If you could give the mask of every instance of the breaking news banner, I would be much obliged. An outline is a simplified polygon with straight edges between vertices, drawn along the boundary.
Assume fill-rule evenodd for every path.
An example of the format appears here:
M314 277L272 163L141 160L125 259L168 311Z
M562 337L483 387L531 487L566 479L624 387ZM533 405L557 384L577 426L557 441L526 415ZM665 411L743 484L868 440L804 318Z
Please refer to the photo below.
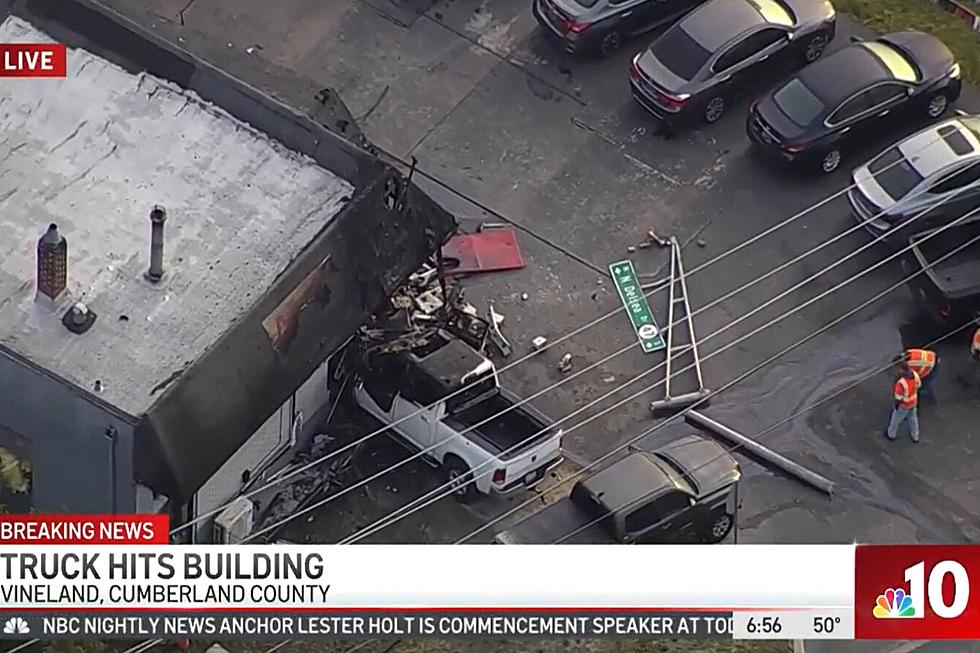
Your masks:
M970 578L980 571L980 546L787 545L677 546L223 545L167 545L169 522L163 516L0 516L0 637L18 639L68 639L201 638L212 640L287 638L371 639L385 636L449 638L571 638L878 639L966 639L980 637L980 609L970 597Z

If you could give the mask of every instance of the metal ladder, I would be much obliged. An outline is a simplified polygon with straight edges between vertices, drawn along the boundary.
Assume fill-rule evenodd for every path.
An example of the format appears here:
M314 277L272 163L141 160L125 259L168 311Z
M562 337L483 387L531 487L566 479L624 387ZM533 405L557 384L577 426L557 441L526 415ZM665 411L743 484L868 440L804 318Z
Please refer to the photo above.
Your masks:
M666 344L666 364L665 395L663 399L651 402L650 409L655 413L675 412L697 403L705 406L710 391L705 387L692 314L690 308L686 279L681 253L681 249L676 237L671 237L670 243L671 253L669 285L668 314ZM697 382L697 390L676 396L671 395L671 380L673 369L674 357L691 351ZM675 316L678 304L683 312L688 335L689 342L681 345L675 345Z

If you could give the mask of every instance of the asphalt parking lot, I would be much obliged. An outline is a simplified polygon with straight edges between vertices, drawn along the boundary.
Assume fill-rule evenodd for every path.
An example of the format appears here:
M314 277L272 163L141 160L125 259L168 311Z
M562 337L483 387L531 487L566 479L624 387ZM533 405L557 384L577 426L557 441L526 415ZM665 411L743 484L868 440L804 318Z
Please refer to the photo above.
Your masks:
M537 29L526 0L452 0L391 4L388 0L280 1L272 4L255 0L116 0L120 10L301 109L309 106L313 88L336 86L372 141L393 155L419 158L419 183L457 214L464 229L492 217L481 206L528 229L521 239L526 268L467 281L469 299L478 305L492 299L520 356L538 334L553 339L619 306L605 272L609 263L629 256L640 272L654 272L667 262L666 249L628 251L650 228L681 241L688 270L718 256L847 185L848 165L826 178L784 174L752 156L743 130L748 97L717 124L665 141L653 135L654 122L630 98L626 79L629 57L645 43L636 41L607 61L578 60L566 54ZM765 436L768 445L832 478L839 486L833 501L746 460L739 542L976 541L980 514L974 458L979 440L977 399L953 383L955 367L964 364L968 333L937 349L948 370L938 381L939 405L922 409L923 442L885 442L881 435L891 405L889 379L881 374ZM709 387L716 389L902 279L894 261L854 279L889 254L878 247L867 248L800 289L734 326L728 326L766 301L868 243L867 235L855 232L696 317ZM921 345L931 337L904 286L716 397L707 413L752 436L880 366L904 345ZM689 289L695 310L854 225L842 197L692 276ZM581 410L566 426L659 379L655 372L604 403L585 407L625 381L662 361L662 354L643 355L635 348L533 402L556 419ZM505 373L502 381L524 396L563 379L556 362L569 351L577 370L630 343L635 337L621 314ZM566 447L581 462L594 461L655 425L646 404L659 393L652 390L567 435ZM410 465L371 486L373 500L340 500L316 515L312 532L327 539L344 529L336 511L349 511L359 526L410 499L433 472ZM377 540L451 541L513 503L513 499L462 510L448 500L377 536ZM842 289L722 352L726 345L845 280ZM832 49L842 47L859 28L843 16ZM642 439L653 446L687 429L673 424ZM980 110L975 91L967 90L959 106ZM403 455L380 443L374 459ZM650 301L663 324L665 296ZM895 134L868 147L867 157L901 134ZM776 80L760 80L759 94Z

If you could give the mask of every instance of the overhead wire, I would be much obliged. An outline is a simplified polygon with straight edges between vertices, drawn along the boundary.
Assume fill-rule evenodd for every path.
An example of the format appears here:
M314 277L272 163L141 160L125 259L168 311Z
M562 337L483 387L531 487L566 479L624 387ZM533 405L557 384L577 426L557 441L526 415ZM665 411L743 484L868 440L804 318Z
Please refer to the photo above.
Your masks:
M798 289L849 259L873 245L879 240L889 235L892 232L885 232L863 246L853 251L849 254L831 265L825 267L813 275L789 289L783 292L744 315L711 334L702 340L703 343L749 318ZM589 408L599 402L618 392L625 387L663 367L662 363L634 377L617 387L601 396L592 402L568 415L559 420L556 424L559 424ZM257 532L250 535L248 539L251 539L280 526L299 515L322 506L339 496L335 494L309 506L302 511L289 516L269 526L264 528ZM788 314L779 317L749 334L743 337L719 351L713 352L712 356L717 354L734 345L741 341L746 337L753 335L760 330L769 326L773 323L784 319ZM833 288L827 292L832 292L860 277L866 274L871 270L875 269L896 256L888 257L884 261L854 277L844 283ZM538 436L555 426L552 426L533 435L529 438L514 445L510 450L516 449L524 444L529 440ZM929 207L918 214L913 219L920 217L937 206L951 198L944 198L943 200ZM423 500L428 496L448 488L450 484L448 483L431 491L427 494L417 500ZM388 467L372 477L372 479L392 469L399 465L397 464ZM368 529L375 527L381 520L378 520L361 531L362 534ZM601 415L621 405L621 403L619 403L598 414ZM350 543L359 538L345 538L341 543ZM802 306L789 313L790 314L807 306L815 300L811 300ZM564 432L567 433L583 425L583 423L579 423ZM645 392L659 384L643 389L639 394ZM394 510L392 514L397 514L406 508ZM367 482L371 479L364 479L358 486ZM493 472L492 471L475 478L480 478ZM901 228L907 227L909 222L903 224ZM963 220L967 216L963 216L958 220ZM824 296L828 293L824 293L816 299ZM690 366L680 371L682 372L691 367ZM453 492L449 488L447 494ZM487 464L482 462L481 467ZM447 496L444 494L436 498L441 498L441 496ZM509 452L506 450L503 455ZM414 511L409 511L406 515ZM956 224L956 221L950 224ZM430 505L430 502L424 505ZM586 423L596 416L585 422Z
M843 195L856 186L852 184L807 207L786 219L697 266L687 273L687 278L720 261L788 225L807 214ZM242 496L247 497L254 496L261 492L348 450L383 432L398 423L421 413L432 406L425 406L403 417L388 425L322 457L278 477L273 481ZM619 313L624 309L618 308L560 337L541 349L544 350L572 337ZM171 536L223 510L227 506L222 506L196 517L170 531ZM149 640L122 653L141 653L164 641L162 640ZM497 371L501 373L525 361L538 354L539 350L510 363ZM498 520L493 520L455 543L460 543ZM650 297L666 288L661 284L643 296ZM444 401L455 394L461 393L464 389L460 389L439 401ZM876 174L880 174L898 162L887 165ZM147 648L138 648L143 644Z
M764 436L784 425L824 404L895 366L894 360L883 365L872 369L854 381L846 385L829 395L785 417L756 434L753 439L757 442ZM977 321L972 319L963 324L950 330L941 336L923 345L922 348L928 349L957 334L972 326L977 327ZM609 515L608 511L550 543L560 544L597 523ZM623 506L620 510L625 510L638 505L642 505L645 500L651 498L656 491L649 491ZM683 509L666 516L649 527L653 528L668 523L674 517L681 515L684 511ZM690 469L691 473L695 473L720 459L721 455L710 458L700 465ZM742 447L740 442L726 449L725 454L730 455ZM976 240L980 240L979 235Z
M388 473L424 456L440 448L459 435L464 435L474 431L505 414L601 366L624 353L637 347L638 343L634 342L521 399L503 409L454 434L433 443L355 483L344 488L308 508L313 509L340 498ZM692 312L690 319L712 308L751 287L775 275L814 253L863 228L870 222L879 218L885 212L881 212L859 222L839 234L802 253ZM602 400L649 374L659 370L663 364L652 368L603 395L598 401ZM666 326L670 328L682 324L690 318L684 317ZM274 525L251 535L255 538L275 528ZM845 261L847 257L824 269L821 274ZM797 286L771 301L771 303L799 287ZM536 433L532 438L536 437L553 428L554 424L549 429ZM741 322L737 321L728 325L723 331ZM855 255L867 248L866 246L850 254ZM718 331L704 339L708 340L722 331ZM759 308L756 312L770 305L766 304ZM754 312L741 318L751 317Z
M398 424L415 417L439 403L434 402L398 418L394 421L314 460L297 467L236 498L251 498L326 461L358 446ZM686 274L688 278L721 261L829 203L857 186L853 183L840 190L806 207L789 217L695 267ZM500 368L498 375L579 334L590 329L624 310L621 306L545 344L542 348L517 359ZM232 503L230 501L220 506L204 512L172 529L169 535L173 535L218 514ZM902 161L896 161L888 164L871 176L878 176ZM665 289L666 286L658 286L643 295L648 298ZM464 392L465 387L459 389L439 400L444 401ZM940 140L940 136L923 144L921 150Z
M722 392L747 378L773 361L795 349L821 334L833 326L877 301L884 296L907 283L918 275L925 273L928 267L916 271L823 327L743 373L717 391ZM574 479L579 477L605 460L669 424L686 415L704 401L700 401L690 407L645 430L625 443L613 449L560 482L554 486L559 487ZM536 497L518 505L475 529L454 543L461 543L511 515L537 500ZM930 268L968 247L980 241L980 234L930 264ZM729 452L739 450L740 444L729 448Z

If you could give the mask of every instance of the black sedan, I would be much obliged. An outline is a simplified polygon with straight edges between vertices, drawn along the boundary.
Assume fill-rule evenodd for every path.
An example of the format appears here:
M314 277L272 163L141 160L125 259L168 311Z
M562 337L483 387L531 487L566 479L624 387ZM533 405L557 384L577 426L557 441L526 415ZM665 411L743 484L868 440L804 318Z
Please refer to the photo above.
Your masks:
M839 167L845 153L894 121L940 118L961 93L960 69L948 47L934 37L920 32L906 31L884 36L872 41L858 41L810 66L753 105L747 123L748 137L765 151L784 161L809 165L830 174Z
M532 12L546 32L558 38L569 52L607 56L619 48L627 39L649 31L676 19L705 0L533 0Z
M648 48L633 59L630 76L632 94L638 103L659 118L666 130L680 123L700 121L715 122L722 116L730 99L752 83L765 69L778 67L791 58L800 65L817 60L836 32L836 12L827 0L711 0L669 29Z

